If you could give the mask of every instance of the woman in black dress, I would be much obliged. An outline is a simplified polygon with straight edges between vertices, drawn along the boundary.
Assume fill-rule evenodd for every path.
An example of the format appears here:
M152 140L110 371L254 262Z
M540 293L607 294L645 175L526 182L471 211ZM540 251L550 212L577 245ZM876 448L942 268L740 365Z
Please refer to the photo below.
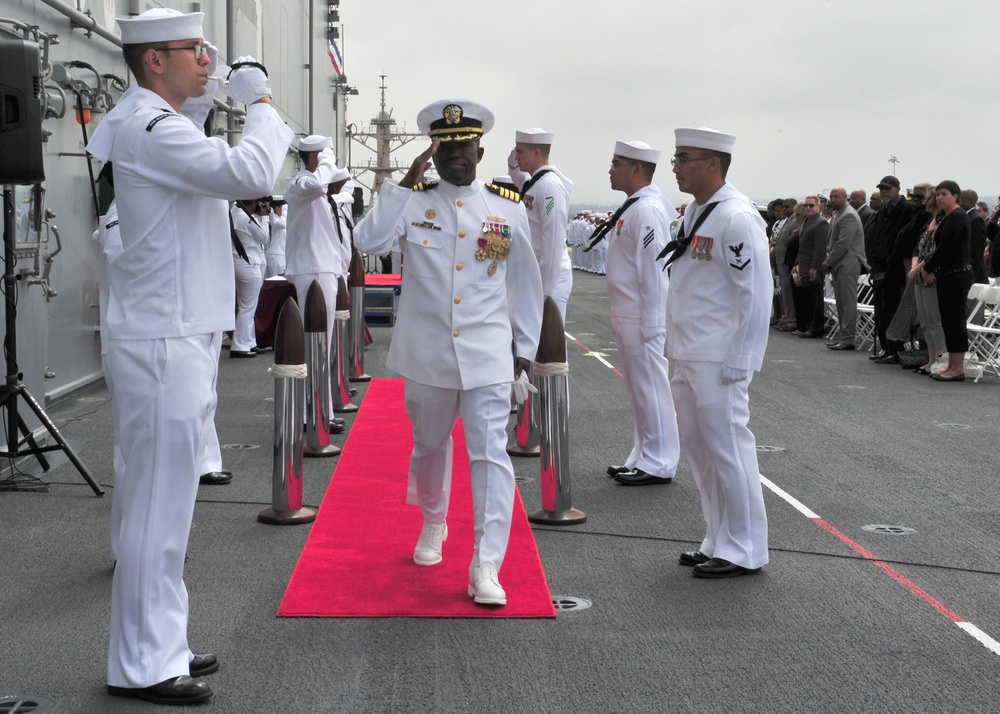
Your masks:
M956 182L947 180L939 183L935 191L939 210L937 217L938 227L934 238L936 246L934 253L921 267L921 275L926 283L937 284L938 301L948 357L948 366L938 374L931 375L938 381L961 381L965 380L964 361L968 346L966 297L973 282L973 276L970 258L970 224L968 216L958 205L960 189Z

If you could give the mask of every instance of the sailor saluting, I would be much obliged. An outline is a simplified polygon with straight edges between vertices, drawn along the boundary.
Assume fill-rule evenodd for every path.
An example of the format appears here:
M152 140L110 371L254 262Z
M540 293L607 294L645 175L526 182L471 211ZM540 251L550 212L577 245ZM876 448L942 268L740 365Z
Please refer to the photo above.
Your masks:
M203 12L185 14L169 9L152 9L132 19L120 19L124 59L137 80L95 130L87 150L102 161L113 161L122 250L108 270L110 293L107 315L108 363L115 386L113 405L115 437L124 461L121 490L114 495L122 506L117 561L112 588L108 683L109 694L167 704L195 703L213 696L207 684L192 678L218 669L216 657L192 654L187 640L188 598L183 579L183 566L206 445L216 412L217 333L234 328L235 287L226 200L270 193L293 134L270 104L270 88L264 70L249 58L230 75L229 94L249 107L239 147L209 136L178 112L188 98L204 96L215 57L211 47L203 38Z
M539 268L530 244L526 213L516 192L477 180L476 171L484 152L479 140L494 124L494 114L480 103L465 99L446 99L427 106L418 114L418 125L432 140L431 146L417 157L400 183L386 182L373 208L356 228L357 247L372 254L385 254L397 239L404 258L402 298L386 365L406 379L405 400L415 443L411 459L409 502L419 504L425 522L413 555L417 565L433 565L441 561L451 480L451 432L458 416L462 417L471 465L475 536L468 591L478 604L505 605L507 597L497 577L506 552L514 497L514 472L505 446L512 380L534 360L541 324L542 290ZM432 159L441 182L420 183ZM515 344L516 359L511 359L511 341Z

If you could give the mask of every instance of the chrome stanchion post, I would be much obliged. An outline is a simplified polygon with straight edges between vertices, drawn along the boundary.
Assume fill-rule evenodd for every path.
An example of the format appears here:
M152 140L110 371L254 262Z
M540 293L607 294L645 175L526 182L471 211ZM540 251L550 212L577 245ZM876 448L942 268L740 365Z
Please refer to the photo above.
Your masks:
M529 521L554 525L570 525L586 522L586 514L572 507L571 479L569 463L569 437L568 420L569 386L568 366L563 325L558 308L553 299L545 298L540 342L534 366L532 384L539 390L533 397L537 406L540 449L540 472L542 509L528 514Z
M307 292L304 310L304 323L307 375L305 382L305 410L304 457L330 457L339 455L343 449L331 443L330 432L330 417L331 391L327 337L327 317L325 297L320 283L314 279Z
M350 402L350 392L348 370L348 365L351 338L348 323L350 316L350 299L346 282L343 278L339 278L336 305L334 340L334 344L331 348L331 388L333 392L333 412L338 413L354 412L358 410L358 406Z
M350 344L348 374L350 382L368 382L372 377L364 372L364 345L365 331L364 312L365 274L363 257L360 251L355 248L353 254L349 271L350 285Z
M302 417L304 406L304 382L306 375L303 322L302 317L294 300L288 298L282 308L277 322L275 340L275 364L268 369L275 379L274 396L273 464L272 473L272 508L261 511L257 520L267 524L288 525L313 522L316 515L314 510L302 507L303 451Z
M540 445L538 429L538 417L534 395L529 393L525 401L517 405L515 433L515 442L507 446L506 450L509 455L519 457L534 457L540 455ZM533 374L534 370L534 364L528 370L528 378L534 384Z

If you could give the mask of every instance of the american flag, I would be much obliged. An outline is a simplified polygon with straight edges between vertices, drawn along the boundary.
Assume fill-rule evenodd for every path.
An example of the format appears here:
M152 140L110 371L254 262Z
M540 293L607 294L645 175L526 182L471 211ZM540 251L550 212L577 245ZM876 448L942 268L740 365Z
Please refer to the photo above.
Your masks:
M335 72L338 78L344 76L344 65L342 57L338 48L334 40L330 39L328 42L328 53Z

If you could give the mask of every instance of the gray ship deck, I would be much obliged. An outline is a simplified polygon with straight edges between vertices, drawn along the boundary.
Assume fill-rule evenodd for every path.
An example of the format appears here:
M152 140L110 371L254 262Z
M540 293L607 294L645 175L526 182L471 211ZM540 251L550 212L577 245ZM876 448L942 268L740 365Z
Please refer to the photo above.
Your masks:
M222 444L256 444L259 450L224 450L225 465L237 474L232 486L200 488L186 577L191 603L190 641L197 650L218 653L222 669L208 679L217 695L202 711L403 712L983 712L1000 710L996 691L1000 657L951 621L952 613L1000 639L1000 489L996 488L1000 434L1000 380L986 376L979 384L945 384L866 360L863 353L830 352L820 342L773 332L764 369L751 384L752 427L758 439L762 474L830 525L885 561L942 607L921 599L771 490L764 491L770 522L771 562L759 576L717 582L694 579L675 557L698 543L703 529L697 492L685 460L673 485L652 489L618 487L602 474L608 462L621 462L631 445L630 416L620 376L575 344L570 347L573 504L589 514L587 524L559 529L536 527L535 535L553 594L589 599L590 609L561 612L556 620L277 619L275 612L310 526L261 526L255 515L269 504L272 378L266 372L271 356L220 364L218 430ZM112 566L107 547L111 495L97 499L65 457L45 476L50 493L0 492L3 546L0 695L37 694L56 700L59 712L133 712L154 706L108 697L104 690ZM48 410L100 483L111 482L111 419L106 390L97 385ZM617 367L602 277L577 272L566 331ZM336 461L306 461L305 502L319 505ZM514 460L527 508L540 504L537 459ZM369 374L382 377L391 328L377 327L365 364ZM872 523L913 528L907 536L866 531Z

